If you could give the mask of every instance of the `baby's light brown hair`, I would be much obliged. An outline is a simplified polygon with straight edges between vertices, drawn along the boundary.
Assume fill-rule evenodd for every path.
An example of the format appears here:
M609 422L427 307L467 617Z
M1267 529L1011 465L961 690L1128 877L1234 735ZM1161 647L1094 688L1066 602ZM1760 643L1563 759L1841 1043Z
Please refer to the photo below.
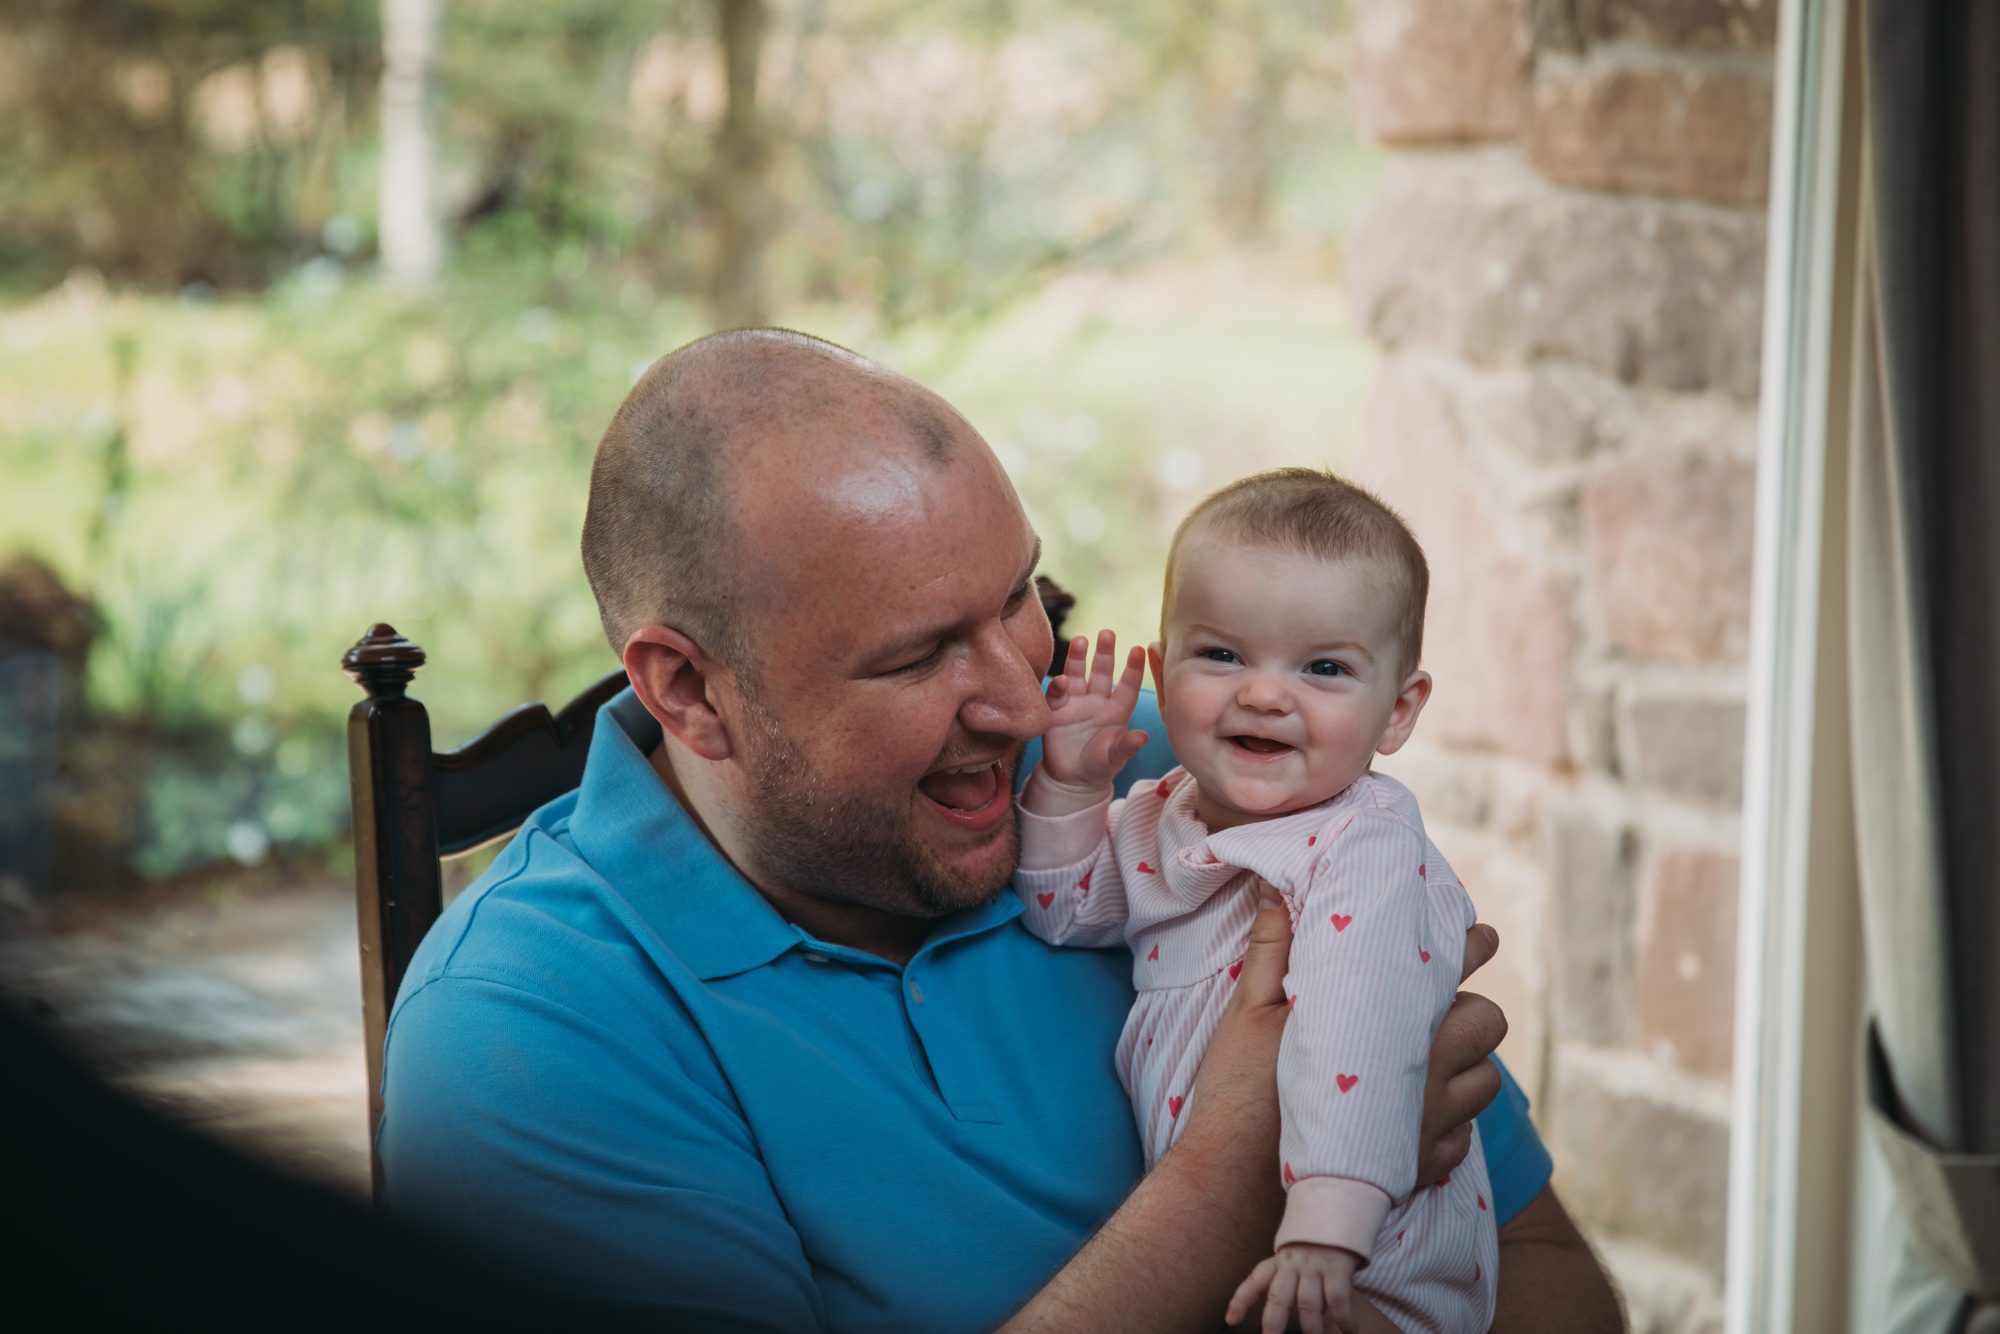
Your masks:
M1257 474L1222 487L1199 503L1179 524L1170 549L1162 608L1162 636L1173 604L1179 562L1184 544L1193 536L1211 536L1253 547L1292 551L1326 561L1364 558L1378 562L1388 574L1390 594L1398 600L1397 637L1404 675L1417 669L1420 662L1429 576L1424 552L1399 515L1371 492L1324 470L1290 466Z

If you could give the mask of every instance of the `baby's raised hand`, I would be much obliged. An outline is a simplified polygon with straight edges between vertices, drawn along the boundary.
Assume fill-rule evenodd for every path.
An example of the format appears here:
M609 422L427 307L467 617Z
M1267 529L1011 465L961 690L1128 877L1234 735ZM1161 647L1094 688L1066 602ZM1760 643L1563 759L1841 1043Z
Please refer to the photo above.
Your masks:
M1267 1296L1262 1323L1263 1334L1284 1334L1295 1306L1303 1334L1355 1334L1357 1327L1351 1282L1360 1260L1355 1253L1341 1248L1294 1242L1278 1249L1277 1254L1261 1262L1235 1292L1225 1317L1231 1326L1244 1319L1259 1297Z
M1063 673L1051 680L1046 697L1054 719L1043 737L1043 758L1023 795L1029 810L1042 814L1061 814L1095 805L1110 789L1117 772L1148 740L1145 732L1127 727L1140 693L1145 663L1145 651L1136 647L1128 653L1124 669L1114 681L1111 671L1116 649L1115 633L1107 629L1099 632L1095 660L1086 671L1088 640L1080 635L1072 640Z

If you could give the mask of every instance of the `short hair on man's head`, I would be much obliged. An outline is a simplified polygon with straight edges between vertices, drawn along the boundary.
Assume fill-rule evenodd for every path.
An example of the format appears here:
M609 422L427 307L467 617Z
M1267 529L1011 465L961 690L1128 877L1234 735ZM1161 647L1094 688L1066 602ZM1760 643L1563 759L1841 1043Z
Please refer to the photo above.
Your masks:
M1379 562L1387 572L1399 606L1396 634L1403 656L1402 671L1414 671L1420 663L1429 577L1424 552L1400 516L1373 493L1326 470L1289 466L1263 472L1225 486L1201 501L1178 526L1170 550L1163 606L1163 629L1172 605L1178 563L1184 544L1193 536L1210 536L1247 545L1295 552L1322 560L1365 559Z
M866 382L873 385L928 460L943 465L952 455L956 435L940 403L916 386L837 344L788 329L745 329L709 335L664 356L641 375L609 425L596 451L581 545L583 561L611 647L621 655L633 631L650 624L669 624L737 671L754 676L750 638L742 621L743 599L732 581L740 535L730 500L730 445L759 433L807 428L828 403Z

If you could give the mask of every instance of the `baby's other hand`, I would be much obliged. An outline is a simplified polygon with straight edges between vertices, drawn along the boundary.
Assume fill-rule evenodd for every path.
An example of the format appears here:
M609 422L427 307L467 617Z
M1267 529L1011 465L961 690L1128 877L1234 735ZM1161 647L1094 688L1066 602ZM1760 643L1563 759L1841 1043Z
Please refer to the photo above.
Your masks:
M1346 1249L1295 1242L1279 1249L1277 1254L1261 1262L1233 1295L1225 1318L1232 1326L1243 1320L1260 1297L1267 1297L1262 1322L1262 1334L1284 1334L1295 1306L1302 1334L1356 1334L1357 1326L1352 1287L1353 1276L1359 1266L1359 1256Z
M1145 652L1137 647L1128 653L1125 667L1114 681L1112 673L1116 650L1115 634L1108 629L1098 632L1096 658L1086 673L1088 642L1082 635L1072 640L1064 671L1050 682L1046 697L1053 719L1043 738L1043 760L1036 773L1069 790L1101 792L1108 790L1120 769L1147 742L1146 732L1127 729L1143 682Z

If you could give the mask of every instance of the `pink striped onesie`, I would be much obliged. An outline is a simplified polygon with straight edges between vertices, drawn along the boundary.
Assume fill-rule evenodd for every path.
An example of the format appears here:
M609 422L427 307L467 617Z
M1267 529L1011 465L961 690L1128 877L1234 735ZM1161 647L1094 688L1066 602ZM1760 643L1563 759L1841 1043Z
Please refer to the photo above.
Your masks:
M1181 767L1157 783L1075 815L1046 818L1021 809L1022 859L1014 880L1030 930L1052 945L1131 947L1137 994L1115 1057L1145 1142L1149 1170L1174 1142L1198 1068L1240 966L1259 901L1259 876L1281 894L1295 926L1286 986L1293 1008L1280 1053L1281 1167L1289 1202L1273 1248L1295 1241L1345 1247L1364 1258L1354 1286L1405 1331L1484 1331L1493 1315L1498 1250L1486 1170L1475 1127L1472 1153L1445 1181L1415 1192L1417 1138L1431 1040L1458 987L1465 931L1476 920L1471 901L1425 832L1414 797L1393 778L1366 772L1338 796L1306 810L1209 834L1194 810L1195 780Z

